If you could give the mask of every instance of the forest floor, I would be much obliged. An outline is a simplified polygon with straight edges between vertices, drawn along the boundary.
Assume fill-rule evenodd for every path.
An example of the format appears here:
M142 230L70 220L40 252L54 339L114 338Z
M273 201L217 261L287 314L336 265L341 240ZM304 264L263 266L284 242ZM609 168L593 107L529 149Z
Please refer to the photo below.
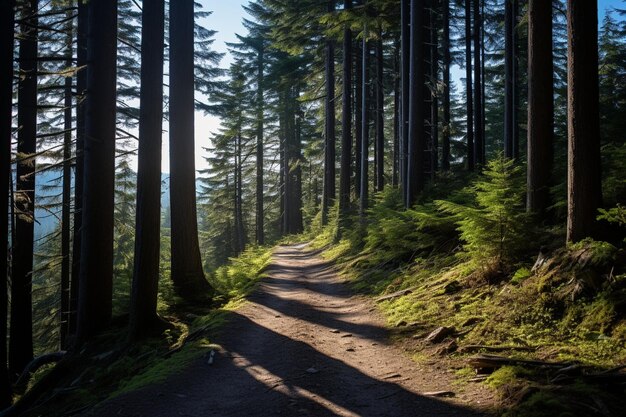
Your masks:
M323 416L477 416L493 403L493 394L484 386L477 384L460 387L454 384L454 376L444 364L413 362L401 344L391 344L383 319L370 299L354 295L336 274L332 265L302 245L277 247L266 277L243 307L233 313L214 340L218 344L213 358L209 347L207 354L182 372L172 376L165 382L119 396L100 405L86 414L90 416L241 416L300 415Z

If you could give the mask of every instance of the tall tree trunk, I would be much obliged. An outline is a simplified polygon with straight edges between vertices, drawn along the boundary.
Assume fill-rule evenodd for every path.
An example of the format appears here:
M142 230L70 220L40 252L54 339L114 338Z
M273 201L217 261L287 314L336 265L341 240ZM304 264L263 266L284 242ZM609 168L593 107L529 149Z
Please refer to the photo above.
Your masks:
M541 218L545 218L546 212L550 203L550 192L553 158L553 126L554 122L553 85L553 75L552 28L552 3L540 0L530 0L528 8L528 90L528 135L527 204L527 208L529 212L537 214Z
M199 246L196 201L196 183L194 134L194 0L178 0L170 3L170 183L171 205L171 277L178 295L189 301L204 301L214 293L204 276Z
M410 23L411 15L410 8L411 4L410 0L401 0L401 102L401 112L400 129L401 133L400 146L400 182L403 193L403 199L406 203L408 196L408 146L409 142L410 86Z
M349 214L350 208L350 196L352 144L352 61L352 44L353 42L351 30L347 24L344 29L343 50L342 113L342 132L341 151L340 174L339 206L340 218L342 221ZM349 11L352 7L352 0L344 0L344 9Z
M72 251L72 266L70 288L70 300L69 333L75 336L77 328L77 319L80 277L80 267L82 239L82 214L84 174L84 151L86 96L86 86L87 72L85 67L87 63L87 38L88 8L86 2L78 1L77 22L77 52L77 64L80 69L76 75L77 104L76 109L76 136L74 184L74 205Z
M295 226L294 233L300 234L304 231L304 227L302 211L303 206L302 185L302 165L303 160L302 155L302 111L300 107L300 104L297 99L299 96L300 87L298 86L293 100L295 111L294 129L295 145L294 153L296 162L295 175L295 186L294 191L295 195L294 216L294 224Z
M439 94L438 90L439 82L439 40L438 31L439 27L438 12L438 0L433 0L430 12L430 36L431 42L430 46L431 78L431 95L432 99L431 108L431 136L432 140L431 163L431 176L433 180L439 168Z
M486 64L486 55L485 32L485 0L481 0L481 12L482 16L481 29L481 68L480 72L481 76L481 95L482 99L481 104L481 117L483 138L482 149L482 155L483 163L487 164L486 145L487 140L486 125L486 70L485 72Z
M361 147L363 123L363 98L364 82L362 69L363 51L363 47L362 42L356 41L355 68L355 104L354 108L355 118L355 171L354 180L356 197L360 202L361 188L361 165L362 161L361 154L362 147Z
M242 175L243 177L242 160L242 140L241 129L237 136L236 168L237 172L235 185L236 187L236 199L237 197L236 206L236 228L238 244L238 250L237 255L244 251L246 243L245 238L245 233L243 219L243 199L242 195L243 189L243 182Z
M424 67L424 81L425 85L424 96L424 140L423 163L423 174L424 182L428 179L433 171L432 166L433 144L433 136L432 115L433 103L432 76L431 48L432 42L431 21L432 15L430 10L434 0L423 0L423 6L424 22L423 24L424 54L421 60Z
M62 349L66 349L69 332L70 310L70 285L71 263L70 253L71 235L71 178L72 174L71 163L72 139L72 96L73 81L72 77L65 77L64 106L64 126L63 169L61 231L61 253L62 257L61 270L61 300L60 317L61 321L60 330L60 344ZM66 30L66 52L67 56L66 67L71 68L73 64L73 11L68 9L67 14L68 23Z
M519 117L520 97L519 56L520 52L519 43L519 35L517 30L519 11L519 0L513 0L513 13L512 18L513 38L513 71L512 75L513 89L513 102L512 106L513 120L512 126L513 132L513 158L517 161L519 158L519 151L520 147L519 142L520 130Z
M324 186L322 202L322 225L327 224L329 208L333 203L336 193L335 180L336 174L335 170L336 158L335 152L336 140L335 134L336 126L335 101L335 48L334 41L330 38L326 40L326 58L325 67L326 83L325 118L325 133ZM335 8L335 0L328 0L327 7L328 14L334 12Z
M451 65L450 30L450 0L443 0L443 55L444 53L443 62L443 119L442 151L441 164L442 170L447 171L450 169L450 142L451 128L450 93L450 69Z
M280 202L279 225L279 234L282 236L288 233L285 227L286 211L286 167L285 169L286 162L285 139L286 141L285 128L285 112L284 108L285 104L284 92L279 92L279 127L278 131L279 151L279 188Z
M113 244L114 214L115 152L116 126L116 71L117 49L117 0L91 0L88 4L88 21L89 33L87 45L88 62L86 90L88 94L86 103L84 149L84 178L81 251L77 338L79 343L91 337L108 326L112 312Z
M20 160L17 164L16 203L18 210L15 227L16 240L13 244L10 340L9 345L9 369L13 377L18 376L33 357L32 322L32 285L34 224L35 218L35 160L34 155L36 151L37 119L37 52L38 0L24 1L21 11L21 38L19 44L20 81L18 87L18 143L17 150Z
M136 218L135 231L134 271L131 294L129 335L132 340L148 335L159 328L158 324L157 307L160 255L160 223L161 175L163 103L163 76L165 4L164 0L144 0L142 4L142 26L140 106Z
M8 285L9 279L8 268L9 204L10 189L9 184L9 179L11 175L12 121L13 68L15 9L15 1L2 1L0 5L0 40L0 61L2 65L0 72L0 172L0 217L0 278L1 282L0 293L0 410L8 407L12 401L7 362L7 327L8 305Z
M515 90L515 74L514 70L515 52L515 47L514 36L515 26L514 22L515 16L513 0L505 0L505 99L504 142L504 149L505 157L510 158L514 158L514 129L515 113L516 113L514 96Z
M398 187L400 180L399 175L400 165L400 148L401 126L401 108L400 73L400 43L399 38L396 38L394 44L394 75L393 79L394 85L394 104L393 127L393 153L392 176L392 185L394 188Z
M599 109L598 42L598 7L596 1L584 1L568 0L567 11L569 48L568 53L568 201L567 238L568 242L576 242L594 235L595 220L602 196L600 148Z
M466 54L465 58L466 62L466 90L467 112L467 169L473 172L475 165L474 140L474 120L472 74L472 35L471 12L472 0L465 0L465 38Z
M264 115L265 109L264 86L264 76L265 58L263 45L261 45L257 57L257 110L256 121L257 125L256 132L256 137L257 141L256 146L256 241L258 245L265 245L264 221L265 217L264 208Z
M384 190L385 183L384 174L384 160L385 148L384 125L384 56L382 36L382 28L379 28L378 38L376 42L376 130L376 189L379 193Z
M291 227L292 220L291 219L292 204L291 197L292 182L291 177L291 167L290 163L291 159L291 134L289 122L289 107L290 103L289 92L283 92L284 97L283 112L283 122L282 129L284 137L283 138L284 145L283 152L283 165L284 189L283 193L284 199L283 230L286 235L292 234Z
M424 151L426 143L425 130L424 126L426 118L425 100L426 94L424 65L425 49L424 29L425 13L423 0L411 0L411 25L410 48L410 71L409 130L407 181L407 194L406 207L410 208L415 202L419 193L424 189Z
M359 213L363 219L369 206L368 205L369 178L368 173L369 168L368 164L369 154L369 85L369 58L370 52L367 37L368 37L367 22L364 28L364 34L362 44L362 65L361 69L362 77L362 103L361 107L362 115L361 120L362 124L361 131L361 142L360 146L361 150L360 155L361 159L360 188Z
M484 144L484 128L483 113L482 109L483 101L482 95L483 91L482 84L482 75L481 71L482 67L482 61L481 57L482 49L481 45L482 23L482 19L480 5L480 0L473 0L474 25L473 38L474 50L473 48L474 58L474 98L475 102L474 106L475 134L474 152L476 164L480 166L485 165Z

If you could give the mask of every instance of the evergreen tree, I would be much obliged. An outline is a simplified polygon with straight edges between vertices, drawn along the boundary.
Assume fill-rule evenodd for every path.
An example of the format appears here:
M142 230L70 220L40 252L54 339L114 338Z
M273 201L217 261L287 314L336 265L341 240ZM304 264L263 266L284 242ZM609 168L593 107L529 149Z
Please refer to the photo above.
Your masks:
M527 209L543 218L550 202L551 171L553 150L553 73L552 42L546 41L552 39L552 3L530 0L529 5L528 17L529 27L529 63L528 74L529 78L528 139Z
M35 162L37 127L37 74L38 0L32 0L23 3L20 8L19 74L18 95L18 135L15 204L17 211L15 222L15 239L13 243L11 293L11 318L9 348L9 368L13 378L20 374L33 357L32 322L32 283L34 240L35 205Z
M2 30L0 37L2 41L0 48L0 60L3 64L0 73L0 113L0 172L0 212L0 335L0 410L8 407L12 401L7 362L7 330L9 267L8 257L9 217L9 180L11 173L12 134L12 107L13 85L13 60L15 16L15 1L5 1L0 4L0 26Z
M132 286L130 318L130 336L134 338L152 332L157 322L157 304L160 257L160 237L161 159L163 104L163 78L165 6L164 0L144 0L142 10L142 45L141 91L137 187L137 195L133 282Z
M170 99L169 103L170 113L170 163L171 241L172 280L179 296L188 300L201 300L211 295L212 289L205 278L202 266L198 237L196 202L196 182L194 148L194 2L190 0L183 0L170 3Z
M598 50L597 3L568 0L567 6L569 47L568 52L568 139L569 148L568 157L568 197L567 242L576 242L593 235L595 219L602 199L600 148Z
M88 5L88 23L90 36L87 45L88 62L86 88L88 93L86 101L84 141L84 182L82 211L81 238L80 289L78 303L78 316L77 337L79 342L91 337L108 325L112 312L112 300L115 170L116 81L116 55L117 1L91 0Z

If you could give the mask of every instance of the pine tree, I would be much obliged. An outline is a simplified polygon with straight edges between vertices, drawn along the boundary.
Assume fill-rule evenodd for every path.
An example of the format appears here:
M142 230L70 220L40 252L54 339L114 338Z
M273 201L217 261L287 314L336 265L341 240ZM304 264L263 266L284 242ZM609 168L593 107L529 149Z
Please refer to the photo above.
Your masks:
M469 171L473 171L475 166L475 147L474 142L475 138L474 121L474 94L472 81L473 77L472 72L472 22L471 13L472 9L471 5L473 0L465 0L465 48L466 90L467 124L466 138L467 148L467 167Z
M335 99L335 45L334 40L329 38L326 42L325 74L326 78L325 123L325 132L324 185L322 203L322 224L325 225L328 220L328 211L335 198L336 190L335 184L336 180L336 115L335 110L336 106ZM327 12L331 13L335 11L335 0L329 0L327 3L328 7Z
M206 280L203 272L198 238L194 146L194 3L190 0L170 2L170 159L171 243L172 280L178 295L187 300L204 300L211 295L212 289Z
M527 209L543 218L550 202L551 173L553 153L553 81L552 34L552 4L544 1L530 0L528 13L529 31L529 53L528 82L529 86L528 131Z
M0 170L0 196L1 200L0 209L0 323L0 410L8 407L12 401L7 362L7 324L8 302L8 258L9 214L9 180L11 173L12 132L13 61L15 12L15 1L5 1L0 4L0 26L2 30L0 37L2 41L0 48L0 61L2 65L0 72L0 112Z
M343 39L343 60L342 99L342 128L341 151L340 174L339 208L342 221L344 221L350 210L350 204L352 153L352 97L353 79L352 75L353 67L353 40L352 31L349 25L345 24ZM344 0L344 10L348 11L352 9L352 0Z
M37 74L38 0L31 0L22 4L20 10L21 23L20 28L19 56L20 80L18 87L18 134L16 183L15 204L18 211L15 226L15 240L13 244L11 298L11 318L9 348L9 367L12 377L18 376L33 357L32 320L32 282L34 239L35 205L35 162L37 127Z
M476 197L476 205L463 205L447 201L436 201L438 208L443 211L458 216L456 222L464 244L465 254L478 264L484 267L494 265L499 269L506 267L507 263L515 259L521 249L523 249L528 241L528 233L527 220L523 202L523 183L521 173L521 167L515 165L513 161L501 156L488 163L483 172L484 176L476 181L468 191Z
M137 195L133 282L132 286L130 318L130 338L136 338L144 334L148 334L154 329L158 319L157 309L158 284L160 261L160 227L161 215L160 210L161 188L161 155L163 104L163 79L165 4L164 0L144 0L142 11L142 48L141 91L137 187Z
M450 37L450 0L443 0L443 44L442 42L443 55L443 128L441 164L442 170L447 171L450 169L450 149L451 127L451 113L450 108L451 92L451 62L452 64Z
M90 338L108 326L112 313L114 213L115 171L116 82L116 55L117 1L91 0L88 5L88 23L90 34L87 45L88 63L86 87L87 94L85 114L84 149L84 183L82 213L81 238L80 290L78 302L78 317L77 336L79 343Z
M568 52L568 167L568 197L567 242L576 242L593 235L595 220L602 196L599 128L599 99L597 2L583 2L568 0L567 14L569 47Z
M420 0L411 0L410 72L410 79L409 88L410 92L409 107L409 134L407 176L407 198L405 204L408 209L415 203L417 196L422 190L425 184L424 177L424 150L426 146L426 140L424 126L424 121L426 117L425 100L426 102L425 74L423 60L425 56L424 21L424 2Z

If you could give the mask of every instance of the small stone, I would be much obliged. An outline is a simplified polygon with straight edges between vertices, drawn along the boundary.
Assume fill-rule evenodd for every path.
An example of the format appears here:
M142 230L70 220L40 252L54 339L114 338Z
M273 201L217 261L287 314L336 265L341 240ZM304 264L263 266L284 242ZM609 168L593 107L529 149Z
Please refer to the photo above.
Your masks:
M306 372L310 374L315 374L319 372L320 371L313 367L308 368L306 371Z

